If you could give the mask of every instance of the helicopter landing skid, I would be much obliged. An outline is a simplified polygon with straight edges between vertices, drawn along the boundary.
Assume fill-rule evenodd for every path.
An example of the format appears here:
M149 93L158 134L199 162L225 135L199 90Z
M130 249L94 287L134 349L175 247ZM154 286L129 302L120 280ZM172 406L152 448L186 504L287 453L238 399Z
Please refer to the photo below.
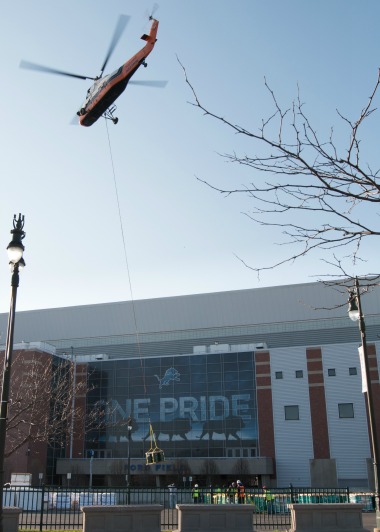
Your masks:
M111 107L107 109L103 115L104 118L107 119L111 120L115 125L117 124L119 119L118 118L113 116L113 114L116 110L116 105L112 105Z

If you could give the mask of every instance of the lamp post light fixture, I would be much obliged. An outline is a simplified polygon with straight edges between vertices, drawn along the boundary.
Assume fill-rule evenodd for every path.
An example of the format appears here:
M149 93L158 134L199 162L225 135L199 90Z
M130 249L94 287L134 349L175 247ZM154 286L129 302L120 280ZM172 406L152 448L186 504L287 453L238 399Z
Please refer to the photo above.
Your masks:
M17 290L19 283L19 271L26 265L23 258L24 246L21 242L25 236L23 229L24 225L24 216L19 214L18 219L14 214L12 234L12 239L7 248L9 263L11 270L11 295L7 329L6 343L4 357L4 365L3 369L0 410L0 532L3 532L3 500L4 478L5 444L6 446L6 429L10 391L10 380L13 346L15 317Z
M127 467L127 503L129 506L130 502L130 463L131 459L130 450L131 435L132 429L132 421L131 417L128 417L127 421L128 441L128 446Z
M372 388L368 354L366 338L365 323L361 305L360 288L358 279L356 276L354 291L350 292L348 313L351 320L359 322L359 328L361 337L362 351L361 355L362 371L364 366L364 374L366 384L364 388L366 395L368 421L370 436L370 442L373 462L374 485L376 517L376 528L380 528L380 511L379 488L379 450L374 409Z

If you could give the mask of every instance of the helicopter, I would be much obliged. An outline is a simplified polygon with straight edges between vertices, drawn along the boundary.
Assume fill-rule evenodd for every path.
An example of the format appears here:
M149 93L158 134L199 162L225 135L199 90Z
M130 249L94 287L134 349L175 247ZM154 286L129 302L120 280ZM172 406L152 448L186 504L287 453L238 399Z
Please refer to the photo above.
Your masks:
M116 109L115 101L127 87L128 83L139 85L145 85L155 87L166 87L167 81L136 81L131 79L141 65L147 68L146 58L152 51L156 42L156 38L159 22L150 15L151 25L149 34L143 34L141 38L146 42L145 46L115 71L103 77L103 73L110 58L130 18L125 15L120 15L105 59L100 71L100 75L96 77L91 77L72 73L52 68L22 60L19 67L48 73L61 75L85 80L90 79L94 81L93 85L88 89L86 97L83 103L77 112L79 119L79 124L83 126L91 126L102 116L117 125L118 118L113 115Z

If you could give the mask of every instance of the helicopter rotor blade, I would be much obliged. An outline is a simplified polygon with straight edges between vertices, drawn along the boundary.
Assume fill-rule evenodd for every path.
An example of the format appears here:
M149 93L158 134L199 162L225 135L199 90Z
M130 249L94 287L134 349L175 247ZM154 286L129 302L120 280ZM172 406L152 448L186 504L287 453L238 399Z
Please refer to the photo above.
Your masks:
M19 67L25 69L33 70L47 73L66 76L85 80L89 79L94 80L94 77L85 76L72 73L37 64L27 61L21 60Z
M113 35L106 57L103 64L101 68L101 72L100 77L102 76L108 62L114 50L130 19L130 17L126 15L120 15Z
M130 80L129 83L130 84L142 86L147 86L159 88L165 88L168 82L169 81L149 80Z

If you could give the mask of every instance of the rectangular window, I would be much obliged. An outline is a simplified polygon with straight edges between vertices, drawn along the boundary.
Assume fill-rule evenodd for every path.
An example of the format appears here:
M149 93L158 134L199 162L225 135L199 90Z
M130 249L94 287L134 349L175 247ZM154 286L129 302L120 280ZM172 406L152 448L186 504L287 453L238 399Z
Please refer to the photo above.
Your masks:
M275 378L278 379L283 379L283 373L282 371L278 371L276 372L275 373Z
M295 373L296 378L303 378L303 370L296 370Z
M349 375L357 375L357 368L355 367L350 367L349 370Z
M335 368L332 368L328 369L328 376L336 376L336 372Z
M93 452L93 458L101 459L108 458L112 458L112 450L96 450L94 451ZM91 458L91 450L87 450L86 452L87 458Z
M339 403L338 406L339 414L339 418L354 418L354 414L353 403Z
M299 406L297 405L290 405L284 407L285 411L285 420L299 420Z
M228 449L227 450L227 456L230 457L238 458L243 457L247 458L250 457L256 457L257 453L255 448L230 448Z

